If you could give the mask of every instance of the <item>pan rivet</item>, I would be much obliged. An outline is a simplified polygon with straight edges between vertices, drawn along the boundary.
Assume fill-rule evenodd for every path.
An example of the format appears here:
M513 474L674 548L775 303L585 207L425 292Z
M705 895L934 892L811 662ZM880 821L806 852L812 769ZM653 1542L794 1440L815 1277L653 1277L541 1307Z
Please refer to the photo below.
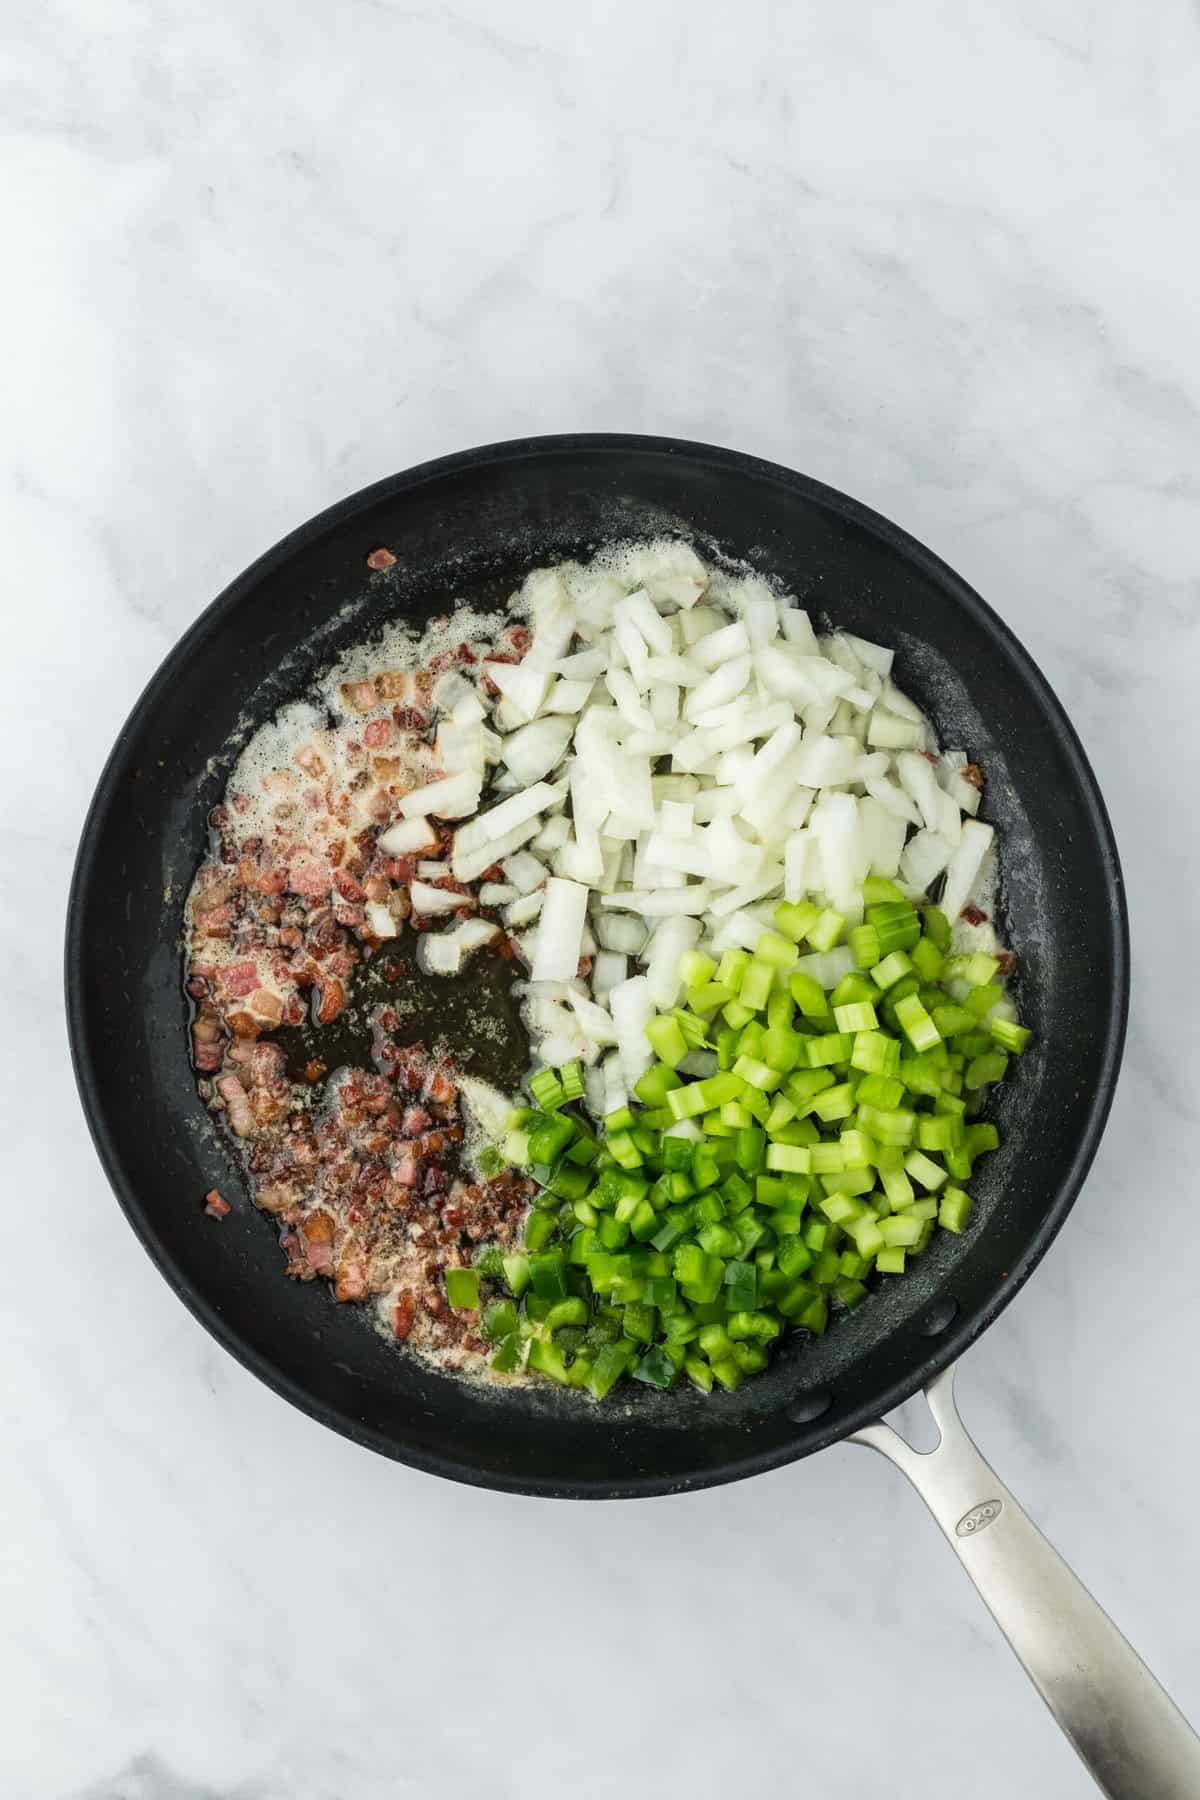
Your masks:
M917 1322L917 1328L921 1335L929 1337L940 1335L953 1321L959 1312L959 1302L950 1296L934 1302L926 1311Z
M788 1409L788 1417L793 1423L804 1424L809 1423L823 1416L832 1405L833 1396L829 1389L816 1389L792 1402Z

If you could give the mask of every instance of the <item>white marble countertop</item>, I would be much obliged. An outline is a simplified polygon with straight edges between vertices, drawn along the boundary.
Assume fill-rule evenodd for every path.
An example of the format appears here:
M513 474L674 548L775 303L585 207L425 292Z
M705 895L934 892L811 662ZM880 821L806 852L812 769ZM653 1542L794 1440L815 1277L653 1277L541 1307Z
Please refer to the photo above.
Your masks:
M912 1494L882 1461L845 1447L758 1481L690 1497L582 1510L458 1489L370 1456L286 1407L215 1346L154 1273L107 1191L71 1092L58 977L64 895L82 814L105 752L141 686L189 620L258 552L330 500L393 470L459 447L539 430L630 429L725 442L815 473L902 522L972 580L1022 637L1072 713L1105 788L1126 866L1136 943L1136 991L1125 1072L1107 1138L1077 1210L1036 1278L963 1364L959 1395L985 1449L1186 1708L1200 1716L1195 1410L1197 1039L1190 1001L1196 891L1194 692L1200 665L1196 192L1200 18L1185 0L1134 9L1115 0L922 0L831 9L778 3L322 0L80 0L6 9L0 34L6 172L0 191L5 402L0 464L7 682L0 917L7 982L4 1181L10 1259L0 1323L0 1791L10 1800L368 1800L381 1796L714 1796L760 1788L846 1799L1082 1800L1093 1791Z

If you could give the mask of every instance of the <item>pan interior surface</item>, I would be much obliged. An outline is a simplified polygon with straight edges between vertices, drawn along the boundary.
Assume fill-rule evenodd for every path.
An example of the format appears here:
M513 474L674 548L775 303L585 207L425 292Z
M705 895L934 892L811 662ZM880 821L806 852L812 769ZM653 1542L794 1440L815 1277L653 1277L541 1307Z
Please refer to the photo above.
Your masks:
M80 847L68 923L67 987L70 1034L81 1094L106 1171L130 1220L171 1285L223 1344L274 1388L315 1417L374 1449L455 1479L527 1493L599 1498L678 1490L747 1475L825 1446L906 1397L982 1330L1032 1270L1070 1207L1096 1148L1117 1078L1127 997L1127 933L1119 864L1095 781L1065 716L1028 656L978 597L936 558L877 515L809 479L728 451L641 437L535 439L457 455L379 484L323 514L264 556L206 612L164 663L124 728L98 788ZM897 648L896 679L930 715L943 745L967 749L988 775L983 813L1000 834L1004 935L1020 956L1019 1005L1036 1039L992 1104L1003 1142L972 1184L978 1211L963 1238L940 1232L915 1269L817 1340L791 1337L768 1370L731 1395L661 1394L628 1383L604 1405L539 1385L509 1390L461 1382L392 1347L318 1285L286 1281L272 1222L258 1213L197 1095L189 1061L180 959L181 907L205 844L206 821L240 745L282 703L297 696L338 653L396 615L420 622L461 598L494 604L534 565L585 555L607 542L668 534L749 564L797 596L813 616ZM205 1217L200 1197L217 1184L236 1202L220 1226ZM369 579L365 557L383 544L399 559L388 577Z

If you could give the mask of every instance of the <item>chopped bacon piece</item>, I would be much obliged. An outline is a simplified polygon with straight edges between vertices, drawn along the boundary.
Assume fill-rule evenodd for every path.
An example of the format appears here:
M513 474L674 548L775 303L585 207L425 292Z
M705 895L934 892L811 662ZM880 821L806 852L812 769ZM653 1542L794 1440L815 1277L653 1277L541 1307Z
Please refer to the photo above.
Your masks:
M960 772L962 779L980 791L984 790L985 782L985 777L981 766L976 763L967 763Z
M345 1259L338 1267L334 1291L336 1300L345 1302L365 1299L369 1290L365 1267L360 1259Z
M397 1339L406 1340L411 1333L416 1313L416 1296L409 1290L405 1290L398 1297L393 1307L392 1318L393 1329Z
M232 997L240 998L251 994L259 984L259 974L257 965L253 962L246 962L231 966L224 971L222 978L222 984L226 992Z
M205 1194L205 1212L211 1217L220 1220L228 1216L232 1209L229 1203L218 1189L214 1188Z
M428 1090L431 1098L435 1103L448 1103L456 1099L457 1093L456 1086L443 1071L435 1071L430 1077Z
M328 896L332 881L332 872L327 862L304 858L292 865L290 883L293 891L311 899L324 899Z
M283 1002L280 997L264 988L258 988L249 996L249 1011L266 1025L281 1023L283 1014Z
M346 997L344 986L340 980L330 977L323 980L320 987L320 999L315 1021L320 1024L329 1023L338 1016L345 1004Z
M416 707L393 707L392 717L397 729L406 732L420 732L427 728L428 720L426 715Z
M314 745L310 744L303 747L295 753L293 760L303 770L317 779L325 774L325 764Z
M393 727L392 720L385 718L370 721L366 727L364 733L364 744L371 749L383 749L390 741Z
M370 712L378 703L379 697L374 680L342 683L340 692L344 702L350 707L359 712Z
M334 870L333 883L339 893L347 902L360 903L364 898L364 889L344 867Z
M371 551L366 558L367 566L375 572L384 572L396 566L397 558L386 546L380 546Z
M963 908L960 916L973 926L978 926L987 921L987 914L972 902L968 902Z

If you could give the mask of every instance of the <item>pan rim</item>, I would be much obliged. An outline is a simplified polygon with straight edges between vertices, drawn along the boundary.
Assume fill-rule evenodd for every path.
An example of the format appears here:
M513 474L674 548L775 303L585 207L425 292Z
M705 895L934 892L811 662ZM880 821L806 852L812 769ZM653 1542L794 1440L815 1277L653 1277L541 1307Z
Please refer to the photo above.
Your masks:
M354 491L307 520L265 551L217 595L179 638L144 687L115 739L85 816L67 900L64 965L69 1046L76 1084L93 1144L117 1201L154 1265L191 1313L242 1366L308 1416L364 1447L433 1475L496 1491L547 1498L622 1499L700 1490L784 1466L847 1437L908 1399L964 1352L1010 1303L1036 1269L1072 1208L1096 1155L1115 1095L1127 1025L1130 983L1129 921L1124 881L1108 811L1079 735L1037 664L1005 622L959 574L918 540L872 508L817 479L738 450L673 437L627 433L563 433L502 440L427 461ZM395 1439L315 1397L264 1352L247 1343L177 1265L126 1172L105 1113L87 1044L83 973L85 904L97 871L101 822L113 802L128 743L197 643L217 630L263 577L357 513L423 485L481 467L579 453L676 457L772 483L863 528L940 585L1017 664L1072 772L1091 832L1101 852L1108 888L1112 989L1097 1081L1074 1155L1050 1205L1001 1285L979 1310L959 1318L934 1340L927 1355L907 1368L876 1397L838 1415L834 1425L685 1475L559 1480L482 1469L452 1452L433 1454Z

